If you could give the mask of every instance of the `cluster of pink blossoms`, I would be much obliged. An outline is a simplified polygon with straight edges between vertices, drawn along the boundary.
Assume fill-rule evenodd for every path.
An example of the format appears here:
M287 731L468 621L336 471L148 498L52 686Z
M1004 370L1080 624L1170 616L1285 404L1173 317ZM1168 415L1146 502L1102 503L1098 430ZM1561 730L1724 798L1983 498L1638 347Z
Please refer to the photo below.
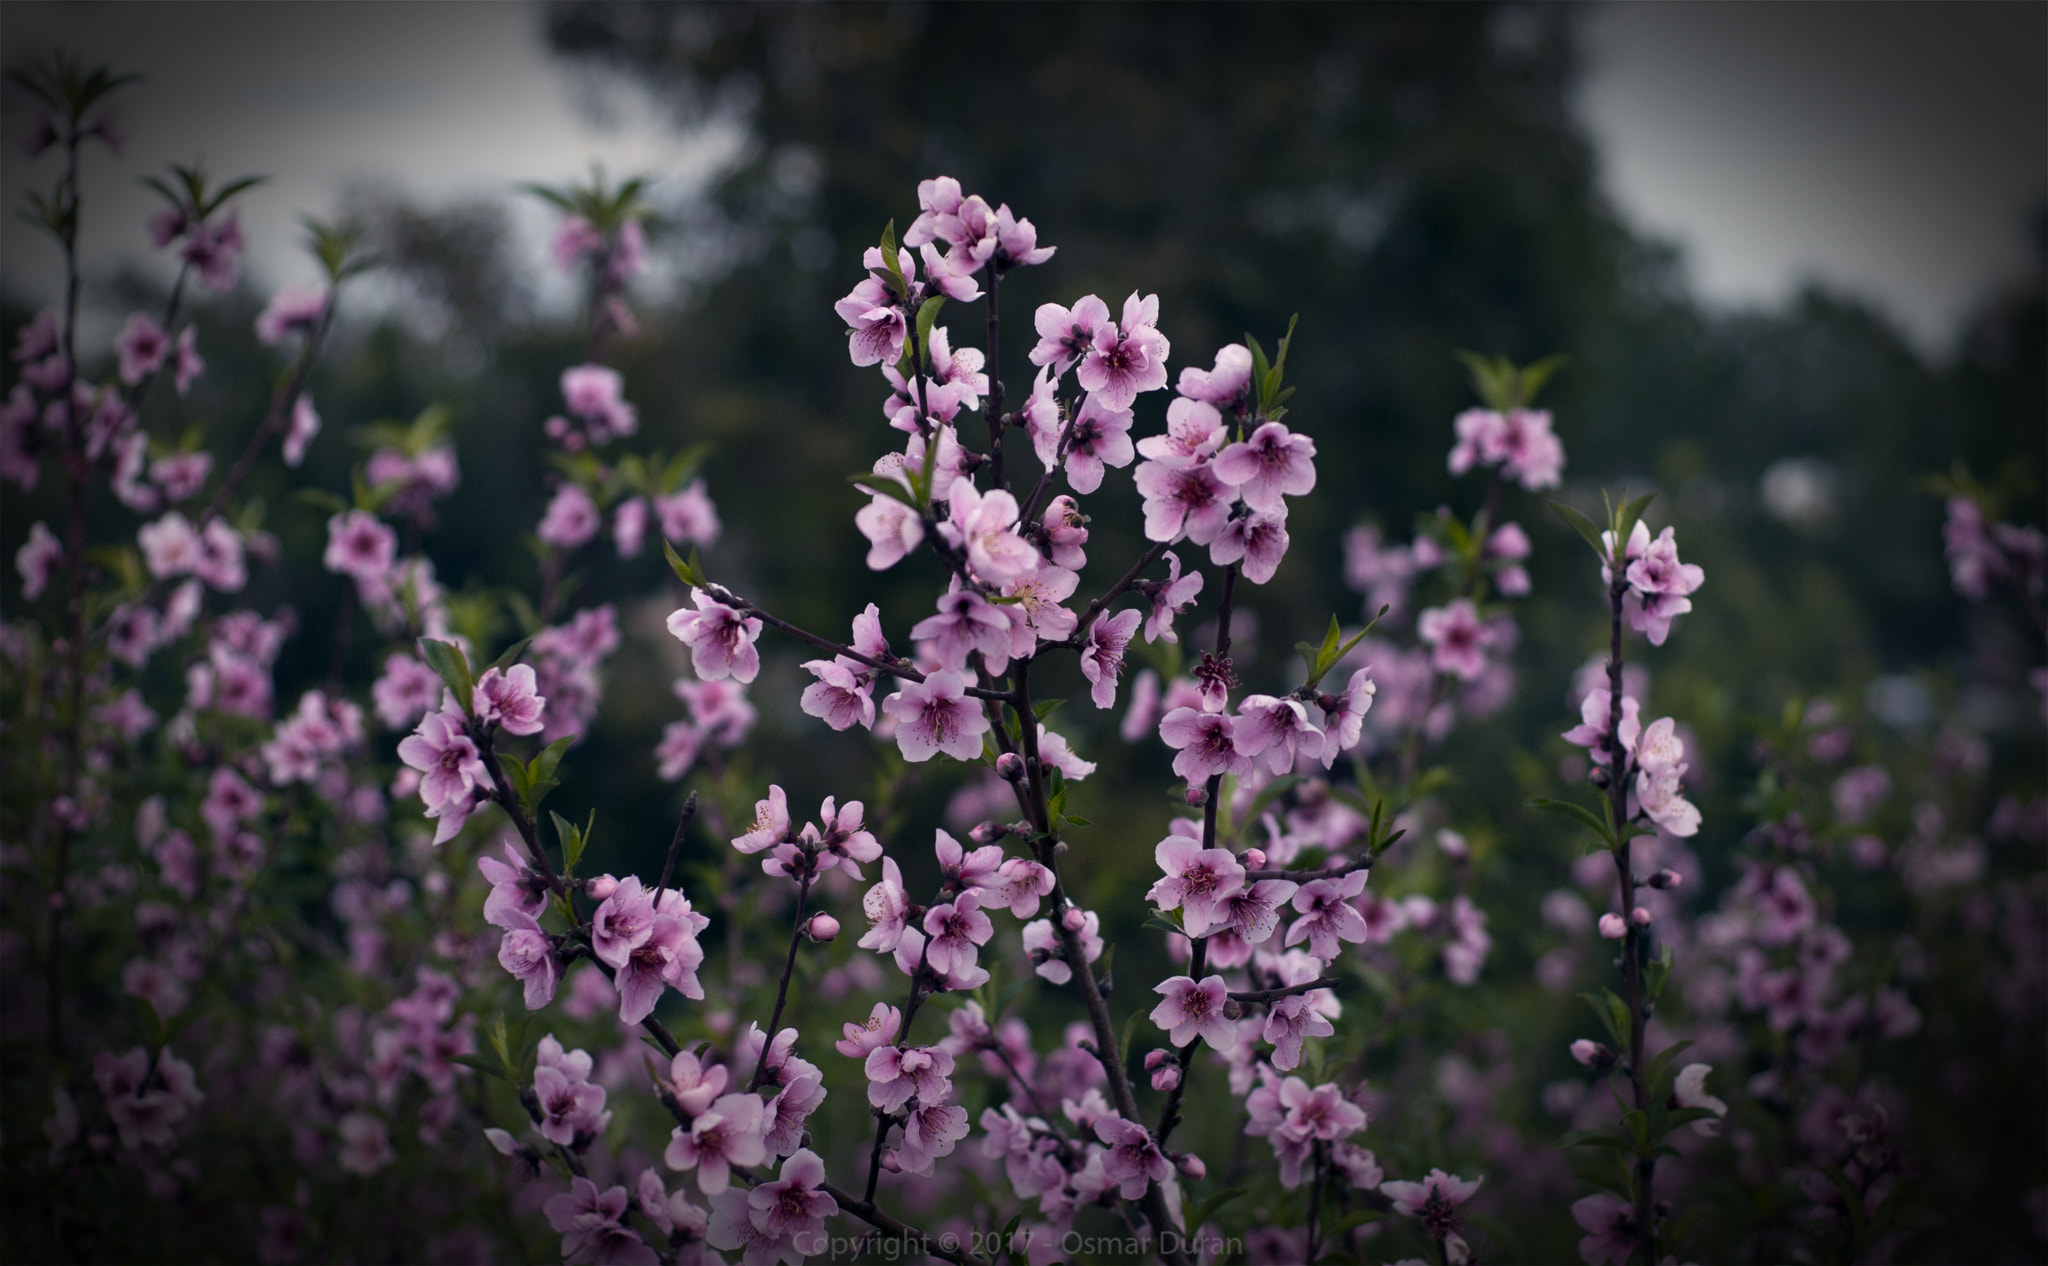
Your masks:
M1460 414L1455 421L1457 440L1447 462L1451 474L1463 474L1476 467L1497 469L1499 475L1533 491L1558 486L1565 460L1562 445L1552 430L1551 414L1546 410L1514 409L1503 412L1472 408Z

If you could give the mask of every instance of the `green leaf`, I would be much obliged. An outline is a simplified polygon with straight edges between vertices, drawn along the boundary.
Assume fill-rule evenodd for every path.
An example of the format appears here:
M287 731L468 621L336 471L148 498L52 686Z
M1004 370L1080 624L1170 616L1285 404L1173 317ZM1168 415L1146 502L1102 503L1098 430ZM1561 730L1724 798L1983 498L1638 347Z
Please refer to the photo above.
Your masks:
M290 494L293 500L312 506L331 515L344 514L350 507L350 502L330 490L318 488L301 488Z
M1636 523L1656 494L1647 493L1625 504L1621 512L1616 529L1617 549L1624 549Z
M497 760L507 779L508 783L524 804L527 800L531 779L524 764L508 753L495 753Z
M682 582L693 590L704 587L705 581L697 565L697 550L693 547L691 559L687 563L680 557L669 542L665 538L663 542L664 555L673 572Z
M549 744L536 755L527 767L534 783L552 779L564 754L575 739L573 735L564 737Z
M1532 404L1541 388L1554 373L1568 362L1568 357L1561 355L1553 355L1539 360L1521 369L1518 374L1515 391L1517 407L1527 407Z
M1142 925L1142 928L1156 930L1177 935L1184 935L1184 930L1181 925L1168 917L1167 912L1155 909Z
M1606 562L1606 551L1601 540L1601 531L1592 519L1581 512L1555 499L1547 502L1557 515L1580 535L1602 560Z
M1066 825L1082 827L1088 827L1093 824L1089 819L1073 815L1062 815L1062 822Z
M946 295L936 295L926 300L920 305L916 318L916 333L919 349L929 358L930 340L931 332L938 314L946 302Z
M1127 1017L1120 1036L1117 1057L1119 1064L1128 1067L1129 1057L1129 1047L1133 1030L1140 1018L1142 1012L1135 1010Z
M1035 702L1033 706L1034 715L1038 721L1042 722L1056 709L1064 703L1065 699L1049 699Z
M1186 1224L1190 1229L1199 1228L1225 1205L1248 1193L1246 1188L1233 1187L1215 1193L1201 1200L1188 1209Z
M422 659L435 670L454 695L465 716L470 714L474 699L474 682L466 656L460 647L452 643L422 637L418 642Z
M1624 1152L1635 1152L1635 1146L1626 1139L1607 1130L1595 1128L1569 1131L1558 1139L1558 1146L1566 1148L1586 1146L1608 1148Z
M573 874L576 861L580 859L585 844L582 831L555 812L550 810L549 816L554 826L563 853L565 870Z
M486 1074L510 1081L503 1066L495 1057L475 1055L458 1055L452 1057L452 1062L471 1068Z
M1606 1028L1616 1048L1625 1050L1629 1044L1629 1024L1625 1005L1609 990L1603 990L1604 996L1581 992L1579 996L1590 1006Z
M900 482L871 473L846 476L848 483L869 494L887 496L915 509L919 509L919 503L913 490Z
M1584 807L1573 802L1544 798L1534 798L1527 803L1532 807L1579 822L1597 835L1611 847L1615 846L1615 836L1605 821Z
M1669 1094L1670 1087L1666 1079L1670 1074L1670 1066L1677 1056L1692 1045L1692 1040L1681 1040L1667 1048L1652 1059L1645 1069L1646 1085L1653 1098L1663 1098Z
M908 287L901 268L894 230L894 222L892 217L885 226L879 244L885 267L895 282L895 292L899 297L908 293Z
M530 644L533 638L529 636L516 642L495 660L490 667L504 673L514 665Z

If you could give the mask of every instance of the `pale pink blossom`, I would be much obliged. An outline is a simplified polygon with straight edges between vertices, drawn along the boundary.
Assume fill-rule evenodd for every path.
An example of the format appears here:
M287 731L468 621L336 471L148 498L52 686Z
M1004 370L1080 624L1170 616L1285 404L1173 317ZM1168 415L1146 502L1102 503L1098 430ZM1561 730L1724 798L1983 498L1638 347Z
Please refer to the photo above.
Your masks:
M660 521L663 536L670 541L707 547L715 543L721 534L722 526L715 507L706 490L705 480L698 478L677 492L653 497L653 508Z
M474 686L473 711L479 721L488 724L494 722L511 735L531 735L541 732L545 698L538 695L535 670L523 662L503 671L493 667L487 670Z
M1574 1219L1588 1234L1578 1242L1582 1261L1596 1265L1610 1263L1614 1266L1626 1266L1632 1259L1640 1239L1633 1207L1627 1200L1607 1192L1598 1192L1575 1201L1571 1206Z
M916 510L896 498L878 493L873 495L870 504L855 512L855 525L871 543L866 562L870 569L880 571L892 567L920 544L924 536L923 522Z
M591 495L576 483L567 483L562 486L551 500L536 533L543 544L566 549L576 549L594 538L602 526L602 518Z
M1000 586L1036 571L1042 561L1036 549L1014 531L1020 509L1011 493L999 489L983 495L968 478L954 479L947 496L951 517L939 527L948 543L965 551L970 569L985 582Z
M1033 315L1039 341L1028 356L1032 364L1050 368L1055 375L1062 375L1093 349L1098 329L1110 324L1109 308L1098 296L1088 295L1081 299L1070 309L1051 303L1041 305Z
M1190 365L1182 369L1176 386L1180 396L1226 408L1239 405L1249 386L1255 362L1243 344L1229 344L1218 350L1213 369L1206 371Z
M1717 1136L1728 1111L1728 1104L1705 1090L1705 1079L1712 1067L1703 1063L1692 1063L1682 1068L1675 1079L1673 1094L1680 1108L1704 1109L1713 1112L1714 1118L1694 1121L1692 1127L1695 1133L1707 1137Z
M836 1050L846 1057L865 1060L872 1054L894 1042L901 1027L902 1015L898 1009L883 1002L876 1002L866 1023L846 1023L842 1025L845 1038L834 1045Z
M1164 910L1181 909L1183 929L1189 937L1201 938L1228 921L1227 902L1245 888L1245 870L1228 848L1203 849L1198 839L1175 832L1155 846L1155 861L1165 877L1155 883L1145 896Z
M1198 545L1209 545L1226 526L1235 495L1216 474L1210 463L1174 467L1158 461L1148 461L1139 465L1134 481L1143 501L1146 538L1156 542L1176 542L1184 537Z
M1103 1176L1125 1199L1136 1200L1142 1198L1150 1184L1165 1184L1172 1178L1172 1168L1151 1133L1142 1126L1114 1115L1105 1115L1095 1120L1094 1133L1108 1148L1102 1159ZM1211 977L1220 987L1220 977Z
M669 1168L680 1170L696 1169L699 1190L712 1196L729 1188L731 1167L750 1167L766 1159L762 1100L750 1093L733 1093L718 1098L708 1109L696 1116L688 1128L677 1126L664 1155Z
M1486 667L1486 654L1494 645L1494 635L1487 625L1479 619L1475 605L1467 598L1458 598L1445 606L1425 610L1418 616L1417 629L1419 638L1431 648L1431 664L1440 673L1447 673L1468 681L1478 678Z

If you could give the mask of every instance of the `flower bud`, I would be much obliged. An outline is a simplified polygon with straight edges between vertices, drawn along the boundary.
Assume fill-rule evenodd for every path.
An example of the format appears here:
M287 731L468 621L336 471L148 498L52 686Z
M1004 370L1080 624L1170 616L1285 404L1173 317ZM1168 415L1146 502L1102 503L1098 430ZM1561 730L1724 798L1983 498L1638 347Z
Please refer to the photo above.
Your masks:
M1147 1053L1144 1060L1144 1066L1147 1071L1156 1070L1168 1057L1167 1051L1163 1049L1155 1049Z
M1170 1092L1179 1085L1181 1078L1181 1070L1176 1066L1167 1066L1155 1070L1151 1077L1152 1088L1159 1092Z
M891 1149L883 1153L882 1160L882 1167L886 1170L893 1173L901 1172L901 1165L896 1149Z
M1638 907L1631 911L1629 918L1630 924L1638 929L1647 929L1653 921L1650 913L1646 908Z
M1677 872L1668 868L1659 870L1649 878L1648 883L1651 887L1659 889L1674 889L1680 887L1682 883L1682 876Z
M1206 1165L1200 1158L1192 1153L1185 1153L1175 1158L1175 1164L1180 1173L1191 1180L1199 1180L1206 1176Z
M1241 864L1248 870L1265 868L1267 857L1264 850L1254 847L1245 850L1241 856Z
M618 880L607 873L587 880L584 885L585 891L591 898L600 902L609 898L617 888Z
M1010 826L993 822L983 822L974 827L970 832L970 837L975 844L984 846L994 843L1002 838L1010 832Z
M1595 764L1587 775L1587 779L1590 784L1597 788L1605 789L1611 785L1611 771L1604 765Z
M1598 922L1598 929L1601 936L1606 939L1615 940L1621 939L1625 935L1626 926L1620 914L1610 912L1601 916Z
M1007 752L998 757L995 768L999 776L1007 781L1016 782L1025 776L1026 768L1022 756L1013 752Z
M1062 915L1062 925L1066 930L1078 933L1085 927L1085 913L1077 907L1069 907Z
M836 938L840 930L839 922L827 913L818 912L805 924L804 933L808 938L817 943L829 943Z
M1209 799L1205 788L1190 784L1187 789L1185 802L1189 808L1200 808L1206 806Z
M1612 1065L1616 1058L1615 1052L1604 1044L1588 1039L1578 1039L1570 1044L1570 1052L1575 1060L1582 1065L1594 1069L1601 1069Z

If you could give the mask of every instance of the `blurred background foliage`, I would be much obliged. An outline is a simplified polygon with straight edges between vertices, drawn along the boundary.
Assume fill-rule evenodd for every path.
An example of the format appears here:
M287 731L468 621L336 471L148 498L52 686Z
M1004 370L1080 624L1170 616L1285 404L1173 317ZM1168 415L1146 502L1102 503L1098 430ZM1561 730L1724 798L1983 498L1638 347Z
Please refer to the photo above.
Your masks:
M1658 492L1649 520L1672 525L1708 579L1679 635L1647 658L1652 712L1691 724L1712 770L1697 849L1717 887L1755 816L1743 806L1751 746L1792 698L1829 695L1858 717L1909 678L1992 743L1992 787L2038 794L2045 779L2038 705L2021 686L2040 649L2006 611L1957 599L1941 558L1941 501L1919 482L1958 463L2005 491L2011 518L2039 525L2048 448L2048 309L2040 270L1988 301L1948 359L1933 360L1855 298L1811 289L1780 311L1714 312L1692 299L1673 250L1632 233L1599 192L1595 155L1571 112L1577 9L1561 5L793 5L564 3L547 12L558 54L646 82L674 104L678 128L734 116L748 129L744 156L704 193L649 223L653 249L683 281L668 303L635 303L642 330L613 354L642 420L636 451L712 444L705 470L727 534L705 557L710 575L800 624L837 636L866 601L879 600L900 647L943 578L932 559L870 574L846 477L892 446L875 375L851 367L831 304L859 279L859 251L916 214L915 182L942 173L1034 220L1054 262L1009 276L1001 370L1014 405L1028 385L1029 314L1039 302L1156 291L1176 370L1251 332L1270 346L1296 313L1291 425L1315 436L1321 482L1292 512L1293 550L1275 582L1248 597L1259 622L1245 676L1262 689L1291 684L1288 645L1360 610L1343 581L1342 532L1368 521L1400 540L1441 503L1469 516L1476 490L1446 473L1452 416L1472 400L1456 350L1570 360L1545 394L1568 454L1563 500L1597 505L1600 488ZM478 594L471 631L498 645L519 635L496 589L538 587L528 538L550 486L540 422L559 408L558 374L583 358L581 329L541 311L503 204L424 206L370 191L354 204L382 256L380 318L351 324L312 388L327 427L300 478L339 491L364 452L343 439L354 428L448 404L463 476L426 543L448 588ZM1483 907L1559 886L1572 849L1520 803L1555 791L1570 676L1605 640L1596 573L1571 535L1533 496L1506 501L1536 542L1515 703L1450 740L1453 819L1491 822ZM574 821L598 809L597 865L655 871L681 790L654 780L651 747L680 709L667 687L685 660L660 623L675 602L654 553L623 561L602 545L586 551L585 595L618 596L629 645L609 669L602 721L571 760L555 808ZM1169 783L1163 752L1126 750L1085 705L1074 673L1060 723L1103 768L1072 800L1113 847L1082 849L1081 896L1092 905L1146 878ZM769 637L755 698L763 719L740 767L789 787L793 804L861 794L895 760L858 732L834 735L796 710L805 650ZM180 411L239 447L273 369L247 333L259 300L245 294L200 318L211 371ZM280 699L329 674L342 589L257 573L254 604L296 603L300 627L278 668ZM317 556L326 517L275 485L266 522L294 559ZM1445 1032L1561 1027L1550 999L1523 989L1516 1012L1437 1017ZM1103 498L1090 556L1114 561L1140 549L1135 499ZM1525 980L1524 912L1497 917L1492 976ZM911 816L935 822L956 776L921 767ZM6 508L7 552L60 493L48 486ZM950 306L955 345L982 345L981 305ZM1921 735L1932 714L1878 706L1902 740ZM113 310L149 297L131 280L91 297ZM355 621L354 673L369 681L373 633ZM1139 404L1140 433L1160 428L1163 400ZM1115 797L1130 785L1162 788L1158 800ZM2038 1075L2016 1105L2043 1108ZM30 307L8 295L10 329Z

